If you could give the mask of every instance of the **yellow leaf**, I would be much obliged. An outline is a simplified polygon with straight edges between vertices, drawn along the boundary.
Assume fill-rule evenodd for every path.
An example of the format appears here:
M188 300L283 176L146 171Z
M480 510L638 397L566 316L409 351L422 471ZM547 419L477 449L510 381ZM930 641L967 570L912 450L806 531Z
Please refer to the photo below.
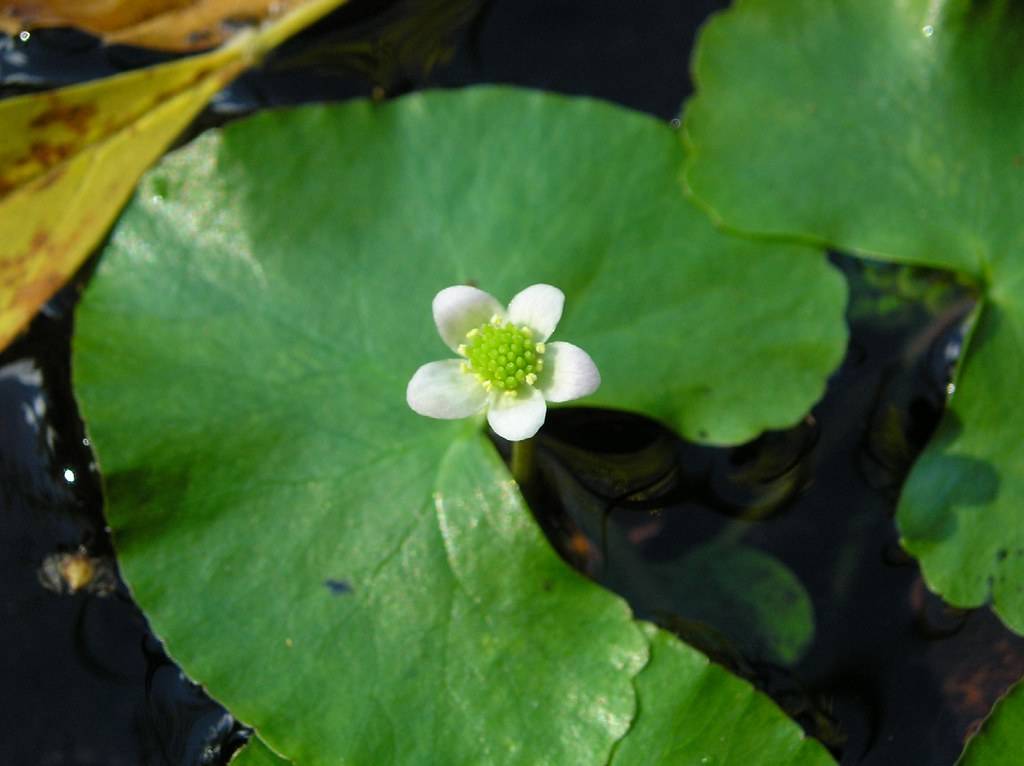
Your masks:
M274 46L346 1L342 0L309 0L276 21L242 33L216 51L98 81L47 92L0 101L0 125L4 126L4 140L0 147L0 350L7 345L42 305L71 276L100 241L132 191L139 176L220 89Z
M0 9L0 30L13 35L24 29L59 26L74 26L85 30L110 43L120 43L173 51L192 51L211 48L223 42L240 26L279 16L298 4L300 0L8 0Z

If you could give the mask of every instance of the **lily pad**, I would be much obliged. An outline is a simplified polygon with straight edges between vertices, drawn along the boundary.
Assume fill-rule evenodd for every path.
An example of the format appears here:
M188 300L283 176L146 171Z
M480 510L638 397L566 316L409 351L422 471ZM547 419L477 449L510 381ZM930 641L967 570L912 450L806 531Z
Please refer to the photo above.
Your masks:
M682 197L676 179L683 152L668 125L598 102L496 88L411 96L381 107L365 103L268 113L208 134L170 157L148 175L115 231L78 312L74 354L75 385L105 480L107 510L125 577L173 656L276 751L297 763L603 763L636 720L635 677L648 663L649 643L622 601L574 573L550 550L478 421L428 421L405 407L405 385L418 364L448 355L429 317L431 297L444 286L473 280L503 300L528 283L549 282L564 289L568 303L556 336L584 346L602 368L604 388L591 400L646 412L709 439L734 440L801 416L844 351L843 283L819 253L798 246L766 245L722 236ZM786 741L801 739L796 726L774 711ZM756 373L763 387L745 384Z
M1024 372L1021 332L1024 322L1024 136L1024 10L1012 3L845 0L824 4L806 0L745 0L710 22L701 37L694 67L700 94L686 109L686 129L692 148L687 178L694 193L728 226L752 232L798 237L881 259L930 265L958 271L982 294L945 420L904 487L898 515L904 546L920 560L928 584L956 606L973 607L989 602L1010 628L1024 633L1024 463L1019 446L1024 426L1018 403Z

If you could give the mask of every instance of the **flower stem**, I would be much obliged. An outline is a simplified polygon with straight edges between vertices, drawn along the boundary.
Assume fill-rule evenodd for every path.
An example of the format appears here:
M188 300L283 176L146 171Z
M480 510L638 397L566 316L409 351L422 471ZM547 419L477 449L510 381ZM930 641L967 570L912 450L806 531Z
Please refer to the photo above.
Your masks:
M521 489L528 487L532 482L535 468L534 453L534 440L530 438L525 440L512 442L511 461L511 470L513 477Z

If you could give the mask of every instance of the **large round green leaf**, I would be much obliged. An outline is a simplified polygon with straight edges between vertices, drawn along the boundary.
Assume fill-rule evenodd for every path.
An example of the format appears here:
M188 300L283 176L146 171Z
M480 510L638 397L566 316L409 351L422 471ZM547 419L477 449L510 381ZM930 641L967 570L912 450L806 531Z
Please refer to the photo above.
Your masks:
M916 466L902 495L899 519L905 547L919 558L929 584L953 603L970 608L992 600L999 615L1011 628L1024 633L1024 460L1020 447L1024 424L1019 404L1024 381L1024 82L1024 9L1009 2L849 0L744 0L709 23L695 54L699 96L686 109L686 130L693 148L687 177L694 193L728 225L750 231L800 237L889 260L921 263L960 271L978 285L983 295L970 342L961 361L955 393L939 433Z
M767 246L721 236L682 198L675 177L684 157L669 126L604 104L502 89L411 96L381 107L365 103L264 114L206 136L167 159L149 175L117 228L79 310L74 355L75 384L105 479L108 513L126 579L173 655L277 752L298 763L603 763L636 719L634 677L648 662L649 642L622 602L568 569L549 549L478 422L441 422L418 417L405 405L405 384L419 363L449 355L434 330L429 304L438 288L471 280L503 299L534 281L558 284L567 294L566 314L554 338L580 343L600 365L605 383L593 401L646 412L710 440L734 440L797 418L812 403L843 350L842 283L818 253L797 247ZM775 710L771 722L789 743L801 737Z

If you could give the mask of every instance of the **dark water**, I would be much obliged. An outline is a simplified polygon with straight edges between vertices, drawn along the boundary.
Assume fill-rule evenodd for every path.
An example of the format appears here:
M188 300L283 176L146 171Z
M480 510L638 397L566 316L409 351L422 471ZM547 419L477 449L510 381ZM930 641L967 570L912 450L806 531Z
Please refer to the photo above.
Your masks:
M551 415L538 450L543 483L537 488L536 511L554 544L570 562L630 600L638 614L675 631L763 689L847 764L952 765L965 737L1009 684L1024 674L1024 641L1005 630L987 608L966 613L947 608L924 588L916 565L900 551L892 517L901 480L938 420L969 296L934 274L871 266L836 256L852 287L850 349L824 400L800 426L727 451L689 445L645 419L599 411L569 410ZM4 713L0 717L0 764L220 764L245 740L248 732L171 664L119 581L103 519L98 484L69 387L68 350L73 311L83 277L52 300L24 336L0 355L0 638L3 647ZM603 98L671 120L690 89L687 64L696 27L720 2L649 2L640 12L621 2L409 0L402 2L354 2L304 34L218 97L190 133L264 106L362 96L385 98L428 86L502 82ZM781 658L730 604L752 585L729 569L699 601L679 593L687 555L712 540L752 548L788 567L813 609L813 634L797 653ZM27 41L0 39L0 92L6 95L101 76L167 57L126 48L103 48L81 32L35 31ZM67 580L90 573L89 584L72 593Z

